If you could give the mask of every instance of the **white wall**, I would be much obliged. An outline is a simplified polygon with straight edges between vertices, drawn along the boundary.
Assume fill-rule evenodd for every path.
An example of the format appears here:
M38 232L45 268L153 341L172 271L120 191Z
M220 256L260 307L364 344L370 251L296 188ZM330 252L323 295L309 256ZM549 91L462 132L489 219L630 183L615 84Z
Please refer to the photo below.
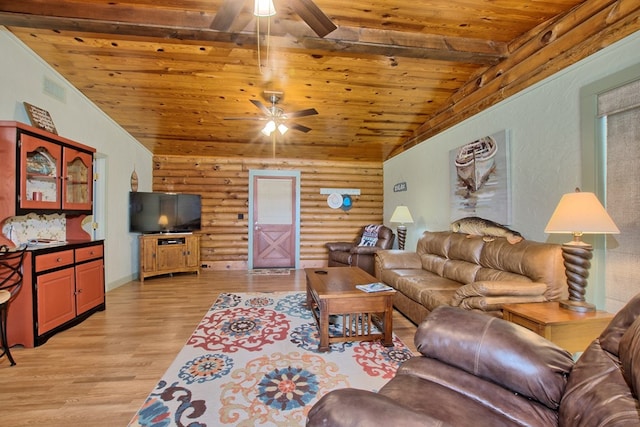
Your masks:
M118 125L109 118L83 95L9 32L6 28L0 26L0 54L3 64L0 70L0 120L13 120L30 124L23 106L25 101L49 111L59 135L96 148L98 156L105 159L106 172L102 178L106 180L106 224L103 224L105 236L105 274L107 290L112 289L132 279L138 270L137 262L138 258L136 236L128 233L128 193L130 189L130 176L134 167L139 177L139 191L150 191L152 186L152 154ZM66 98L64 102L42 92L45 77L65 88Z
M561 195L582 186L580 118L580 88L639 62L640 31L632 35L489 109L385 162L384 166L385 222L389 225L389 219L396 205L407 204L416 222L408 227L406 249L415 249L417 240L424 230L447 230L450 224L449 189L449 151L465 143L507 128L511 135L511 164L512 220L510 227L520 232L530 240L561 242L570 240L570 236L547 236L543 230ZM586 298L603 308L603 284L590 280ZM405 181L409 191L393 193L393 185ZM592 268L592 276L597 277ZM591 191L595 189L582 188Z

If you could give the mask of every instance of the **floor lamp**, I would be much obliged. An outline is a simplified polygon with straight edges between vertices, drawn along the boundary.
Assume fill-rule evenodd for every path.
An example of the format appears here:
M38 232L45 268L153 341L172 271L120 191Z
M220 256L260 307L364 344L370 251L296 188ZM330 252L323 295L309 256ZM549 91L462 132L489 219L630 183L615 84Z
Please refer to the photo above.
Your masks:
M581 238L582 234L616 234L620 231L593 192L581 192L577 188L576 192L565 194L561 199L549 221L545 229L545 233L564 233L573 234L573 240L562 245L562 250L569 292L569 300L559 302L561 307L575 311L583 312L594 311L596 306L585 301L585 291L590 268L593 248L590 244L583 242Z
M407 206L399 205L395 209L389 222L396 223L400 223L397 227L398 243L398 247L400 250L404 250L407 230L405 224L409 224L413 223L413 219L409 210Z

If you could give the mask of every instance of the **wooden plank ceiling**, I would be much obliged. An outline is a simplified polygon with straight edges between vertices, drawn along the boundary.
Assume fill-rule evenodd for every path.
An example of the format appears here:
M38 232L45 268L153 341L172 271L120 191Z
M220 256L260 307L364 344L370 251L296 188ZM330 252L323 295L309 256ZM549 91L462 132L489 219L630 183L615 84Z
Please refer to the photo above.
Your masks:
M253 0L56 0L0 0L0 22L105 112L155 154L279 158L383 161L639 29L638 0L528 0L273 0L277 14L270 19L253 17ZM306 133L293 129L274 138L261 135L264 113L252 100L269 107L263 91L282 91L284 95L277 105L285 113L314 108L319 113L290 119L287 124L312 129ZM318 23L324 13L329 23Z

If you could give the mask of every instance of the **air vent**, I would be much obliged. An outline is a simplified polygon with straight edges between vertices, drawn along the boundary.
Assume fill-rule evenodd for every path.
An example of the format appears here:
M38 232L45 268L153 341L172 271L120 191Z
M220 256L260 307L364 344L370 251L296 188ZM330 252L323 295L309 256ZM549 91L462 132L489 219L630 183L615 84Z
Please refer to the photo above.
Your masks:
M66 103L66 92L65 88L47 77L44 77L43 84L43 93L44 93L61 102Z

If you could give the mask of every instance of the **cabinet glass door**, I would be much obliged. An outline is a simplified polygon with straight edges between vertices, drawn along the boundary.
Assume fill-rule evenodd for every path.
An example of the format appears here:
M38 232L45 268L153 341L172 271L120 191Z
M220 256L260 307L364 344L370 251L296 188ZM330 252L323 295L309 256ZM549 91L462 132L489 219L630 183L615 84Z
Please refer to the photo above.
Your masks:
M19 198L20 208L51 209L60 208L60 200L61 191L60 184L61 158L62 150L59 145L45 141L23 134L21 138L21 167L22 177L20 185L21 191Z
M83 152L69 148L64 148L64 186L63 209L91 210L92 196L92 155L88 153Z

